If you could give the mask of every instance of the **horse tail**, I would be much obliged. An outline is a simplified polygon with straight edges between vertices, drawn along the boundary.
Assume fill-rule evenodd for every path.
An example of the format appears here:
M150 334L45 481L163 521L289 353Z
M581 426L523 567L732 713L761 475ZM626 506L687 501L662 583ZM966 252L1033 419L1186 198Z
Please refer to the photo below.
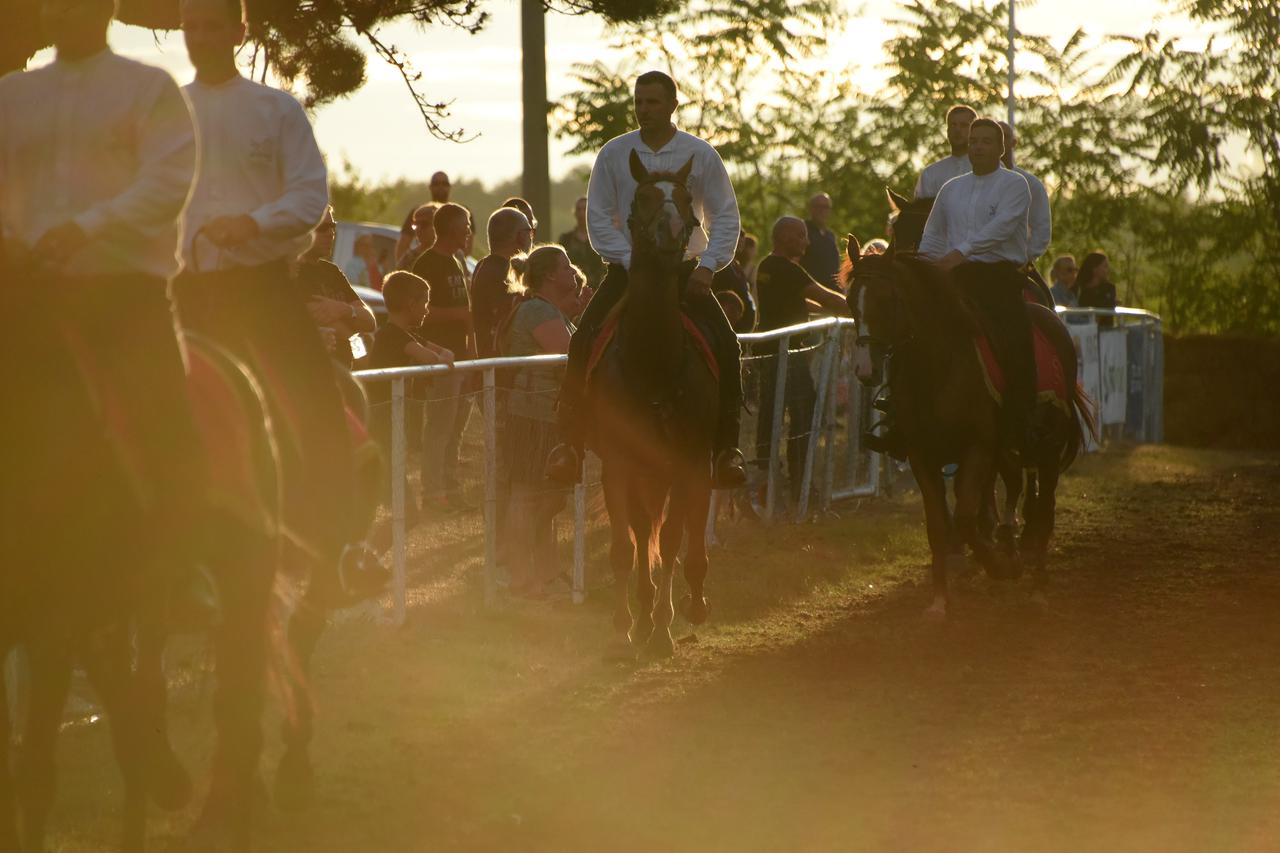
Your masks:
M1059 473L1065 472L1075 460L1085 443L1085 429L1095 442L1098 438L1096 418L1096 404L1087 394L1080 383L1075 382L1070 392L1068 410L1068 433L1059 464Z

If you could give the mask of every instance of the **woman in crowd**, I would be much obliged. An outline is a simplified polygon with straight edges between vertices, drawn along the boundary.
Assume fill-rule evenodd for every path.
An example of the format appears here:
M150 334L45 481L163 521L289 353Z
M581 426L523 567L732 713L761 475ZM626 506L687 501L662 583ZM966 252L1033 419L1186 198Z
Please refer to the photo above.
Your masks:
M1076 281L1079 307L1114 310L1117 306L1116 288L1110 281L1110 268L1107 256L1101 251L1094 251L1087 255L1080 266ZM1110 317L1098 317L1098 326L1108 328L1114 325L1114 319Z
M558 442L555 413L560 367L521 368L512 378L505 425L507 467L511 485L509 521L511 593L537 599L568 588L555 566L555 537L553 519L565 504L565 491L550 486L543 476L543 461ZM544 245L533 250L528 256L512 258L512 266L519 277L523 291L507 320L498 330L497 338L502 355L512 357L567 352L573 328L570 318L580 310L578 276L565 250L557 245Z

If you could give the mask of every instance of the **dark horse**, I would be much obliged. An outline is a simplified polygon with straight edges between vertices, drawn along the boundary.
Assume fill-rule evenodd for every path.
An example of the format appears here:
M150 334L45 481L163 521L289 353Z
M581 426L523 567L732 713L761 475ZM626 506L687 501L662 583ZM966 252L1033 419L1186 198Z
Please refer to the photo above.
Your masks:
M74 663L84 666L110 720L114 749L124 777L124 850L144 850L147 794L163 805L179 807L191 791L182 769L152 742L163 727L163 709L133 668L132 634L156 636L171 596L173 569L153 551L159 537L143 507L123 436L111 426L112 388L76 348L74 337L37 305L22 316L37 330L25 329L24 368L37 378L24 383L5 422L5 443L10 449L2 511L6 566L0 577L0 659L16 645L24 646L29 660L30 694L15 779L10 777L8 702L0 694L0 851L41 851L54 791L54 752ZM251 790L251 775L257 764L268 649L266 623L277 558L277 458L264 404L255 383L238 363L213 345L193 339L189 346L188 386L210 473L196 504L199 520L195 549L219 587L227 606L215 637L218 650L216 759L226 784Z
M934 599L927 613L945 617L949 602L948 565L966 544L994 578L1016 577L1017 565L997 549L978 521L1004 457L998 442L998 406L989 391L975 344L981 327L949 278L932 264L911 254L893 251L882 256L861 257L857 240L850 234L845 274L849 305L860 326L857 360L858 377L868 383L879 370L878 360L892 356L892 385L896 418L924 503L932 561ZM1042 594L1046 580L1045 558L1054 523L1056 482L1076 456L1083 442L1082 422L1094 430L1089 404L1075 380L1077 368L1074 346L1061 322L1041 305L1027 305L1034 324L1047 335L1069 385L1064 409L1048 401L1039 403L1034 415L1042 436L1021 462L1038 473L1039 486L1025 495L1023 547L1033 560L1036 594ZM954 516L948 512L942 466L956 463Z
M610 657L634 657L638 649L656 657L672 655L673 577L682 542L688 539L683 571L691 593L686 615L692 624L702 624L708 612L703 586L708 568L704 536L712 488L712 446L718 415L717 379L686 328L681 306L681 287L690 270L682 260L696 221L687 185L692 159L675 173L649 173L633 151L630 170L638 185L628 219L633 249L626 296L601 336L610 335L589 382L588 397L594 431L591 444L603 462L603 490L611 526L611 559L615 582L614 638ZM633 624L629 589L633 563L639 570L638 597L641 612ZM652 572L659 572L656 590Z

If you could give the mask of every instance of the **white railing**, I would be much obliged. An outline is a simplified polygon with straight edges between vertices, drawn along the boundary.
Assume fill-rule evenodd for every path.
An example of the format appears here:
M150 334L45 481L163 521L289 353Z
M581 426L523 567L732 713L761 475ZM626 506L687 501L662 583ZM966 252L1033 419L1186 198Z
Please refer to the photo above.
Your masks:
M772 389L767 446L752 453L761 419L744 418L743 446L752 462L752 483L735 500L744 501L768 524L787 517L800 521L809 517L814 496L821 511L846 498L879 496L892 469L880 456L862 449L860 438L869 423L875 390L862 387L849 368L857 328L850 318L826 318L767 332L740 335L749 388ZM563 365L568 358L562 354L529 357L481 359L438 365L360 371L355 374L364 384L390 382L390 461L394 620L404 621L406 594L405 476L408 453L405 425L407 381L454 373L481 373L480 408L482 412L484 553L484 599L490 605L498 598L499 418L497 371ZM1125 435L1139 441L1160 441L1163 434L1163 346L1159 317L1141 310L1060 309L1081 351L1081 380L1096 399L1113 403L1108 425L1125 423ZM573 517L571 586L573 602L580 603L587 597L587 491L597 485L589 479L572 490ZM782 434L787 421L788 381L805 381L806 372L813 389L810 422L793 425L785 443ZM804 448L799 471L784 472L785 448L793 441ZM716 519L726 496L716 492L707 529L708 542L716 541ZM1132 425L1116 417L1118 393L1135 417ZM1113 316L1120 330L1098 330L1093 318ZM1127 358L1118 372L1113 362L1123 333ZM783 483L790 487L790 511L785 513ZM1104 350L1108 368L1103 372Z

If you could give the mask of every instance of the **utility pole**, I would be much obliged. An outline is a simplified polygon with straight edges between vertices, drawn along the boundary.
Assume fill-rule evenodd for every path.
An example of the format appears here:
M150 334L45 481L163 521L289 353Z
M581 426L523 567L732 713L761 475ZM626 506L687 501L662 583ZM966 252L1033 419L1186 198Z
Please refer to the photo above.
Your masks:
M521 0L522 92L523 116L523 165L522 192L546 230L550 228L550 178L549 171L547 73L545 51L545 12L542 0Z
M1015 17L1016 0L1009 0L1008 45L1008 70L1007 121L1011 128L1016 128L1015 116L1016 112L1015 101L1015 80L1016 76L1015 67L1016 38ZM1010 162L1015 163L1013 151L1009 153Z

